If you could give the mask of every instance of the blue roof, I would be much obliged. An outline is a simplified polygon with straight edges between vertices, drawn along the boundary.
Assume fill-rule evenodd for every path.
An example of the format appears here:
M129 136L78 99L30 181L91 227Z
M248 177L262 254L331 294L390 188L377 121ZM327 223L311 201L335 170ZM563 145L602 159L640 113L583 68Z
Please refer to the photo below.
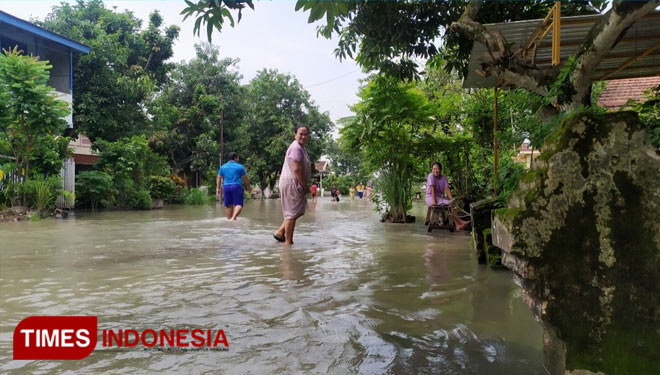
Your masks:
M35 35L42 38L62 45L70 48L76 51L86 54L90 52L90 47L47 30L34 24L11 15L0 10L0 21Z

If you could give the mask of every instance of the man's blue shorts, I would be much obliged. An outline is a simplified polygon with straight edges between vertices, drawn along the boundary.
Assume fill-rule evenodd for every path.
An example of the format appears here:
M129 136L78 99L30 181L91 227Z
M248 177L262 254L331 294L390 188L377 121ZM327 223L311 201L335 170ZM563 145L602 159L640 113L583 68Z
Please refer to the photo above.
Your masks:
M224 204L226 207L234 205L238 205L243 206L244 200L244 196L243 189L242 185L238 184L233 184L229 185L223 185Z

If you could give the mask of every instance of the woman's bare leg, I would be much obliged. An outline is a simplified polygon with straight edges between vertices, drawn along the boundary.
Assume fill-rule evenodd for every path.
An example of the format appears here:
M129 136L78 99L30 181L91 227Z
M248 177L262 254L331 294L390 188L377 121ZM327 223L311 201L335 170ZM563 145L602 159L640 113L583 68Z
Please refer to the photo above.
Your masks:
M284 219L281 225L278 229L274 234L279 238L284 238L285 236L285 227L286 219Z
M288 245L292 245L293 243L293 236L295 225L296 219L286 219L284 222L285 240L285 244Z

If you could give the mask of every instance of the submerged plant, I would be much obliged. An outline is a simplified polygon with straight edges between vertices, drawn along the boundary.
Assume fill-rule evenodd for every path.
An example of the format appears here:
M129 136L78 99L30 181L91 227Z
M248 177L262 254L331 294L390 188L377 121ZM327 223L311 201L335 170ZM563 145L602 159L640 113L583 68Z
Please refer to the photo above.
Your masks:
M183 200L184 204L191 205L201 205L207 203L207 199L202 191L198 189L186 189L183 194L184 195Z
M40 212L45 209L50 208L53 206L59 190L58 186L59 178L55 176L46 178L40 177L32 180L34 192L34 207Z
M380 194L375 194L373 199L376 204L379 211L386 214L393 222L406 222L406 213L411 204L412 193L409 176L400 173L400 170L390 169L386 169L381 172L379 177L376 182L376 187Z

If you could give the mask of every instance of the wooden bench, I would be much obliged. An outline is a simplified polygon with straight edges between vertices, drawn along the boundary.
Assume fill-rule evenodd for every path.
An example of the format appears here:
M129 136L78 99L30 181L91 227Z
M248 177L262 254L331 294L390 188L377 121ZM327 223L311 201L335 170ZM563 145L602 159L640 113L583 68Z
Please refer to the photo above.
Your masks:
M434 229L449 229L450 232L454 232L454 220L451 220L451 214L449 206L445 205L433 205L428 207L426 218L425 225L428 225L428 232L430 232Z

